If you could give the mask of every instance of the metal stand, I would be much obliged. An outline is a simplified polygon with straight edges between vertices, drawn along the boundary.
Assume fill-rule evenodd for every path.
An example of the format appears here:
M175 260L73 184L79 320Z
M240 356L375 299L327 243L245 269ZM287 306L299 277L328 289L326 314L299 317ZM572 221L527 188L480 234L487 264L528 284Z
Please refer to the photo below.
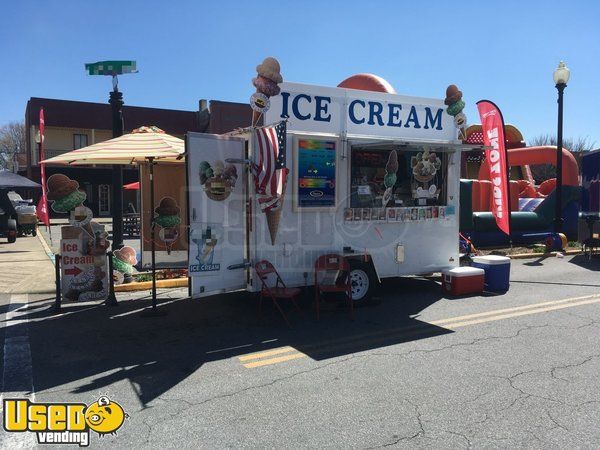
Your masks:
M166 311L157 309L156 277L155 252L155 230L154 215L155 203L154 180L154 168L153 170L154 162L154 158L150 157L148 160L150 165L149 172L150 183L151 227L151 254L152 276L152 307L144 310L141 314L142 317L158 317L167 315Z
M61 312L61 302L62 298L61 287L60 268L61 260L61 255L56 253L55 258L55 287L56 295L54 305L50 306L49 310L57 313Z
M109 295L105 301L105 305L113 307L118 306L118 302L116 298L114 287L113 264L113 252L109 251L107 254L109 269Z

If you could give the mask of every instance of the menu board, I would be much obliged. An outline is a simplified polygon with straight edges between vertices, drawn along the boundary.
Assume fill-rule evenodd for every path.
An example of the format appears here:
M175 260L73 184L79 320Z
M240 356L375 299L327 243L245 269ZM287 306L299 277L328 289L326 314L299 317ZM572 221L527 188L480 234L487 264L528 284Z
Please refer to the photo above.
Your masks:
M310 208L334 208L336 204L336 157L337 141L299 138L297 142L297 190L296 207L301 209Z

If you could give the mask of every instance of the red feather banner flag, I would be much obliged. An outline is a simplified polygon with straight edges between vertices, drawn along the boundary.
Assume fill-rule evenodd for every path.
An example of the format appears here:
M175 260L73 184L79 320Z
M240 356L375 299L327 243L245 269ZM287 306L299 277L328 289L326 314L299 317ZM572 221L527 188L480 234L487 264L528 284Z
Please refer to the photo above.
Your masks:
M48 227L49 227L49 215L47 198L46 194L47 190L46 187L45 164L40 164L42 192L42 196L39 201L36 211L38 219ZM45 159L44 142L45 126L44 111L42 107L39 114L39 128L40 136L39 157L39 161L43 161Z
M505 140L504 123L502 115L499 109L493 102L486 100L477 101L477 106L481 120L484 145L488 147L485 151L486 160L485 164L489 165L491 182L493 191L492 212L496 220L497 226L506 234L510 236L510 205L508 187L508 162L507 153L505 147Z

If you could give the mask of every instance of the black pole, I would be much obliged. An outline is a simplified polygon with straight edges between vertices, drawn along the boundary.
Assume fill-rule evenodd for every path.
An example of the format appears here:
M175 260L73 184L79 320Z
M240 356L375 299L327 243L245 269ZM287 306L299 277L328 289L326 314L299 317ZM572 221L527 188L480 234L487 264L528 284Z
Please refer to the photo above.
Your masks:
M154 163L153 158L149 158L150 166L149 170L150 172L150 201L151 209L150 213L151 227L151 253L152 275L152 307L155 312L157 305L156 292L156 278L155 255L155 226L154 217L155 201L154 178L154 168L153 170Z
M122 165L113 165L112 170L112 183L113 187L112 196L112 202L113 222L112 227L113 241L112 246L113 250L123 247L123 199L122 194L123 178ZM112 116L113 138L115 138L123 135L123 124L122 107L124 103L122 94L115 85L114 89L110 93L109 102L112 108Z
M118 306L118 300L117 302L114 286L114 278L113 273L114 275L113 260L113 252L110 250L107 254L108 262L109 290L109 294L105 302L106 306Z
M563 94L566 84L564 83L560 83L556 85L558 92L558 119L557 142L556 167L556 193L555 197L556 202L555 209L555 232L559 234L562 230L563 219L562 214L562 178L563 180L562 167L563 129Z
M56 253L55 258L55 289L56 293L54 305L50 307L52 311L57 312L61 312L61 301L62 297L61 290L61 280L60 273L61 255Z
M150 204L151 208L150 213L151 230L150 234L151 238L151 266L152 274L152 308L141 313L142 317L157 317L166 315L166 311L157 309L156 275L155 252L155 223L154 218L155 202L154 179L154 158L150 157L148 161L150 165L149 169L150 187Z

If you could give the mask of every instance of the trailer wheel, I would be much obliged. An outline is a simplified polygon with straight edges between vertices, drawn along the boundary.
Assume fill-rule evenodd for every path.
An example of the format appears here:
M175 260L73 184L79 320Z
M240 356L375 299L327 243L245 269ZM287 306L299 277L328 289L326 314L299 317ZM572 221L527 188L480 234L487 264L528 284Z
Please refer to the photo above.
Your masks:
M350 280L352 287L352 299L355 305L364 304L371 298L375 291L378 284L378 281L370 265L354 260L349 260L350 268Z

